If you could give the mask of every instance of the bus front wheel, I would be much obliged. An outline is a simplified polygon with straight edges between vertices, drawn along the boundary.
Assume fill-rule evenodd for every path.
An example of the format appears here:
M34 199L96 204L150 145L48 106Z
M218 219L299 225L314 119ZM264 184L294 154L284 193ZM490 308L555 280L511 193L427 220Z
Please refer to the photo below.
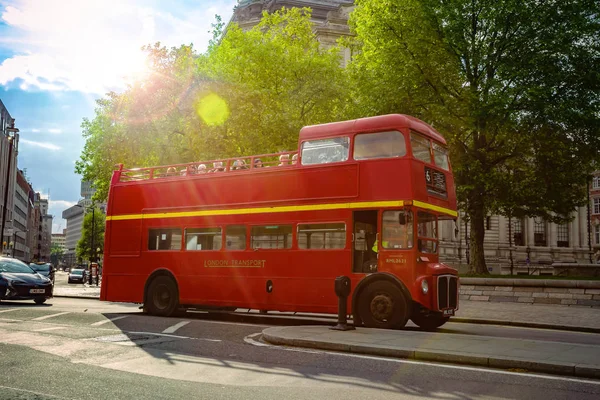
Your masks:
M360 317L366 327L370 328L393 329L399 329L404 327L408 319L408 307L406 299L398 286L388 281L375 281L367 286L360 295L358 307Z
M449 319L449 317L445 317L440 313L421 314L415 313L411 318L412 322L414 323L422 329L426 331L434 330L440 327L446 323Z
M165 316L171 316L177 311L178 305L178 292L176 284L173 279L167 276L158 276L152 280L148 288L144 305L144 310L152 315Z

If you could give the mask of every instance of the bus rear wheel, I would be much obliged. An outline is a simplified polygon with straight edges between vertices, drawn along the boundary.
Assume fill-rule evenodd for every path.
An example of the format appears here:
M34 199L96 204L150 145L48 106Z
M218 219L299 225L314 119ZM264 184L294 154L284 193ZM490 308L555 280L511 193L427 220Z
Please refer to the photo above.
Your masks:
M152 315L163 316L171 316L178 310L178 293L177 286L173 279L167 276L158 276L152 280L148 288L144 305L144 310Z
M435 313L423 314L415 313L411 318L412 322L419 326L423 330L427 331L434 330L440 327L446 323L449 319L449 317L445 317L440 313Z
M399 329L404 327L408 319L408 307L407 302L402 292L398 286L388 281L377 281L368 285L360 295L358 307L360 317L367 328L394 329Z

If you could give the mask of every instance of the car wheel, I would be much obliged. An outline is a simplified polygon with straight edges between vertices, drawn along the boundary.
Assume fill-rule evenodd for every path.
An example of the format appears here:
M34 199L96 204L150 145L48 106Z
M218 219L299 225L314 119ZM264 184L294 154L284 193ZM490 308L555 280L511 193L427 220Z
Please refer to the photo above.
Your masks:
M35 298L34 301L36 304L40 305L45 303L47 299L43 297L38 297L40 298Z
M167 276L159 276L153 279L148 288L144 305L144 310L152 315L163 316L171 316L177 311L179 303L179 297L177 285L171 277Z
M426 315L417 313L411 317L412 322L419 326L423 330L427 331L434 330L440 327L446 323L451 318L445 317L440 313L431 313Z
M370 328L393 329L399 329L405 326L408 319L408 308L406 299L399 287L392 282L380 280L371 283L361 292L358 307L360 317L366 327Z

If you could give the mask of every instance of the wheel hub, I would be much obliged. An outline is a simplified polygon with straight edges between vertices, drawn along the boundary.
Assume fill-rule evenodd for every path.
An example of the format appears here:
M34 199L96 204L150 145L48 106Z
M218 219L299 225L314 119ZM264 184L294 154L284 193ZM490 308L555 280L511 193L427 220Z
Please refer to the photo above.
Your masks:
M374 318L381 322L389 321L393 314L393 300L389 295L385 294L377 294L372 300L370 306L371 313Z
M159 309L165 309L169 306L170 302L170 294L168 289L165 285L161 285L156 288L156 290L154 294L154 305Z

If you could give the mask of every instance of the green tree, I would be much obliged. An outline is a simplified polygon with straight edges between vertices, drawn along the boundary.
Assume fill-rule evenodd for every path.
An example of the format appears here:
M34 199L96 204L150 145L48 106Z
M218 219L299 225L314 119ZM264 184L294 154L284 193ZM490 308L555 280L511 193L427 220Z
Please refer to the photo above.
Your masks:
M337 119L342 108L345 91L344 76L337 49L323 49L313 33L309 9L283 9L270 15L265 14L259 25L244 33L236 24L230 24L224 34L220 18L213 24L214 36L206 53L198 55L190 45L166 50L158 44L146 47L151 71L148 77L119 94L111 93L99 101L94 119L83 121L82 128L86 143L75 170L97 188L96 199L106 199L113 166L122 163L129 167L141 167L281 151L296 148L298 131L303 126Z
M76 255L78 259L83 261L88 260L94 255L98 256L98 255L103 253L105 225L105 216L101 209L95 206L94 213L90 210L85 214L82 229L82 235L76 246ZM92 242L94 246L92 248Z
M510 216L539 216L556 221L564 220L575 207L585 203L586 178L600 149L600 15L597 1L585 0L524 1L520 0L385 0L358 0L350 21L357 39L351 44L358 51L348 71L353 83L352 101L347 111L354 116L401 112L413 114L431 123L449 139L460 206L467 212L470 224L471 272L487 273L483 250L485 216L495 211Z
M54 255L58 257L62 257L64 254L64 250L62 246L61 246L57 243L52 243L51 246L51 255Z

